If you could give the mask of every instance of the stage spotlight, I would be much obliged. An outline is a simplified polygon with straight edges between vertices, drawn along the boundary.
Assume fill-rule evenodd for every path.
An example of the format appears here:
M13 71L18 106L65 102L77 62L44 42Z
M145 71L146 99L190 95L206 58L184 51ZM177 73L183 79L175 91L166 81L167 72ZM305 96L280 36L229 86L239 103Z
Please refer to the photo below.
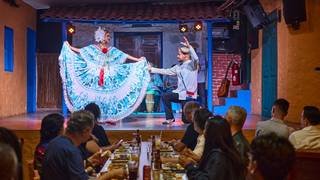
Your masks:
M76 26L74 26L70 24L70 26L69 24L67 30L68 34L72 35L76 32L75 27Z
M179 27L180 32L183 33L188 32L188 26L185 24L180 24Z
M201 21L198 21L194 23L194 30L197 31L201 31L203 27L203 26Z

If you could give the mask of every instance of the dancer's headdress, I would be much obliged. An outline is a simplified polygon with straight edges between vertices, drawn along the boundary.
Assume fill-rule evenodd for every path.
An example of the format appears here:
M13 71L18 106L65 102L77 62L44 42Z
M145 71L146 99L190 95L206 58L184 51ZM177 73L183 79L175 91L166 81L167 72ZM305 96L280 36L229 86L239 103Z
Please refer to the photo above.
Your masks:
M104 39L105 32L104 29L103 30L100 26L95 32L95 41L98 42L98 43L103 41Z

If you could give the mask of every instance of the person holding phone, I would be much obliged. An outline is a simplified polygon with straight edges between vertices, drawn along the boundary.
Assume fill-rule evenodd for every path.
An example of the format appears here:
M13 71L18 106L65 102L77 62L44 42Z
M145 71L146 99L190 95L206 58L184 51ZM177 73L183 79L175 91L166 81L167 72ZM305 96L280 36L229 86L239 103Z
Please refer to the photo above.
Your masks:
M99 152L101 150L105 151L107 150L112 151L118 148L119 148L120 144L117 142L113 144L110 143L107 135L104 129L101 125L98 124L98 121L101 116L101 111L98 105L92 102L92 103L87 104L84 109L85 110L91 112L94 116L94 126L92 130L91 138L86 142L81 144L79 148L81 152L83 159L86 159L95 153Z

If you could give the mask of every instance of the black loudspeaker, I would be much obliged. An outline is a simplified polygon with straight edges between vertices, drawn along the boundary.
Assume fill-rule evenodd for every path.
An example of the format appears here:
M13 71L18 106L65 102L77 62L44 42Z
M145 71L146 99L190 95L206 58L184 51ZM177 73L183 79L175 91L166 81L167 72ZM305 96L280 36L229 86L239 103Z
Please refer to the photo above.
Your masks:
M299 23L303 21L306 21L306 11L305 0L283 0L283 13L286 24L290 24L294 26L292 27L299 27Z
M269 21L268 17L259 1L257 0L249 0L244 4L242 8L246 15L248 19L251 23L254 28L257 29L261 29L266 25L270 22Z
M234 52L233 47L232 41L227 39L221 39L217 40L218 39L214 40L213 45L213 52L218 53L229 53Z
M259 30L256 29L251 26L252 25L248 23L247 32L247 39L251 49L255 49L259 48Z

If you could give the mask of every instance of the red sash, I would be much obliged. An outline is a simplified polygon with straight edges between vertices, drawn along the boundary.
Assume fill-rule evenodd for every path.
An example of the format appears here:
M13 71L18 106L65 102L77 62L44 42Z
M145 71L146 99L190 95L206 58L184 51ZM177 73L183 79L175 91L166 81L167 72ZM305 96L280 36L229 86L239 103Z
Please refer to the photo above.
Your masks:
M99 86L103 86L104 82L104 68L101 68L100 71L99 79L98 84Z
M194 96L195 93L190 91L186 91L186 94L189 96Z

